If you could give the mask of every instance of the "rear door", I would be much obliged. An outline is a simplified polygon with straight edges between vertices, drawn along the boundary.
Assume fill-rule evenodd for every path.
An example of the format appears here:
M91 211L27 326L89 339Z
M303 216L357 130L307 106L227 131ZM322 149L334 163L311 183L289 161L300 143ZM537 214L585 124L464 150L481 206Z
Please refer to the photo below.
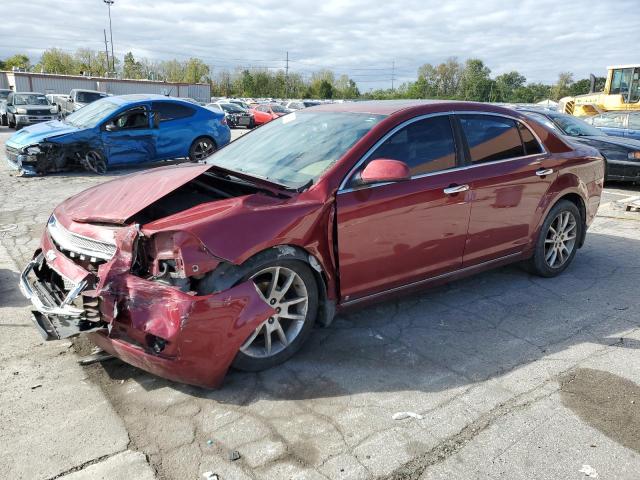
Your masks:
M152 127L149 109L147 105L140 105L129 109L117 115L101 127L102 139L109 165L124 164L131 164L147 162L156 159L156 130Z
M192 130L191 119L196 113L195 109L187 105L180 103L168 101L158 101L151 104L156 130L156 151L157 159L167 159L187 156L191 144L198 133Z
M468 171L456 168L462 160L457 154L450 116L446 115L419 117L397 127L380 140L345 181L337 195L337 229L341 295L345 302L458 269L461 265L470 211L469 192L465 187L458 193L445 194L447 187L466 185ZM403 161L410 167L412 177L409 181L358 186L356 179L368 162L377 158L385 158Z
M537 225L537 208L557 173L536 137L522 122L509 117L491 114L456 114L465 141L468 169L471 175L471 189L473 193L469 226L462 267L468 267L520 252L526 248Z

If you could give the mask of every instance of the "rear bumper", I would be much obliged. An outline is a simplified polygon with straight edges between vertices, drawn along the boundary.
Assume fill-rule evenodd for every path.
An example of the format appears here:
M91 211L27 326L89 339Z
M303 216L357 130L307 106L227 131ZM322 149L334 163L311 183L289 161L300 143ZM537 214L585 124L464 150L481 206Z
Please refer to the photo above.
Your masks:
M32 302L34 324L45 340L55 340L88 333L94 343L113 355L134 366L171 380L209 388L220 386L243 341L263 322L275 312L265 301L251 280L223 292L201 296L183 292L171 286L140 278L128 272L112 274L107 281L101 281L59 252L45 231L41 245L42 251L29 263L20 276L20 290ZM64 278L68 289L63 297L50 280L52 271ZM100 267L101 274L110 271L106 264ZM113 262L121 261L118 250Z

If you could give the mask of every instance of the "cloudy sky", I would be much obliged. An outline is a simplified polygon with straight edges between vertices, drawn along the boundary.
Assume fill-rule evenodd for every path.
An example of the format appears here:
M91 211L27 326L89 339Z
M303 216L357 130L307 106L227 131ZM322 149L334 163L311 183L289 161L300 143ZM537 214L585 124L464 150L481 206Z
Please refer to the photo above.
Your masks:
M116 0L112 10L115 55L122 57L127 51L152 59L200 57L214 69L242 66L281 68L288 50L291 70L306 74L321 68L331 68L337 73L346 73L357 81L361 90L390 87L393 61L395 65L396 84L415 78L417 67L424 63L437 63L453 55L461 59L476 57L483 59L495 75L517 69L531 81L553 82L560 71L572 71L577 79L585 77L591 72L603 75L607 65L639 62L637 41L640 12L638 0L617 0L613 2L590 0L537 0L533 1L463 0L404 0L400 1L344 0L303 1L299 0L191 0ZM26 52L35 62L44 49L55 47L71 52L80 47L104 49L103 28L108 28L107 6L100 0L2 0L3 19L0 23L0 59L17 52Z

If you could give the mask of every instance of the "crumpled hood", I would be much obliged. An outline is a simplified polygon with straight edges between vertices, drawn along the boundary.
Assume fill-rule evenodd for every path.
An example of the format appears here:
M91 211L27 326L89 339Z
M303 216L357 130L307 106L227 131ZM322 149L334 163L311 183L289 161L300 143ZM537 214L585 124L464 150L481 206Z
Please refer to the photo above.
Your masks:
M68 199L56 208L55 213L60 218L68 218L78 222L95 222L115 224L123 224L131 217L149 205L208 170L211 165L201 164L194 165L182 165L157 168L124 176L88 189Z
M10 137L6 144L18 149L39 143L50 138L77 132L82 130L69 124L56 120L54 121L44 122L25 127Z

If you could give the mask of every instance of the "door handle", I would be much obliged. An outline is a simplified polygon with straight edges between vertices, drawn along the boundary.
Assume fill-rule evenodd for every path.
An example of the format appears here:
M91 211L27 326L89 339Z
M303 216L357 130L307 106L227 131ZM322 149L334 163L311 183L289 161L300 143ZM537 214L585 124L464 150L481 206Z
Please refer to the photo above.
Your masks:
M540 169L536 171L536 175L540 177L543 177L551 174L555 171L554 170L550 168L551 169Z
M466 185L456 185L443 189L443 192L447 195L452 195L463 192L468 191L470 187L469 186L469 185L464 184Z

